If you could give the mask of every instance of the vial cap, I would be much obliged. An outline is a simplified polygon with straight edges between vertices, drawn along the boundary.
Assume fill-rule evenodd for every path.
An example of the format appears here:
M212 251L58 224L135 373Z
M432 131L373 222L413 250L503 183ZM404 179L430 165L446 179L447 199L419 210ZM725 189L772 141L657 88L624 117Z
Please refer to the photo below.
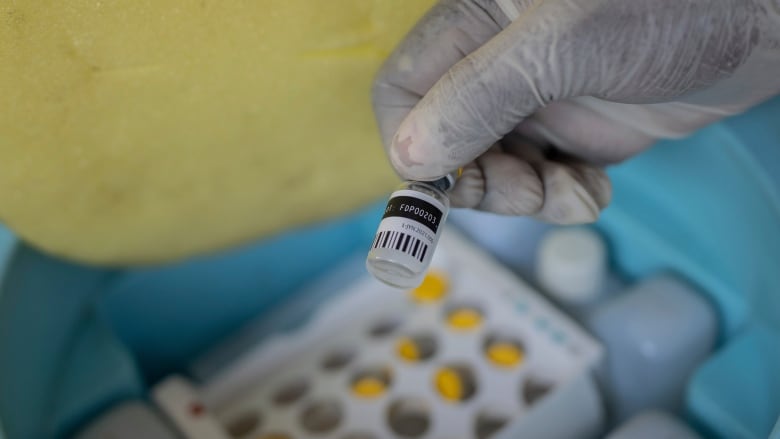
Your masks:
M352 392L357 396L364 398L372 398L380 396L386 392L386 384L378 378L370 377L364 377L353 384Z
M435 389L441 398L447 402L458 403L468 400L476 393L477 387L477 383L473 371L466 366L454 365L441 367L437 370L434 377L434 383Z
M410 338L404 337L397 342L397 349L398 355L406 361L415 362L419 360L421 356L420 351L416 343Z
M441 368L436 375L435 380L436 387L441 396L448 401L459 401L463 398L464 392L462 379L459 373L455 370L448 368Z
M503 342L496 342L488 346L486 354L489 360L495 365L501 367L508 368L515 367L524 361L524 353L519 347L511 343Z
M594 300L601 294L607 269L607 257L605 244L600 236L594 231L587 228L577 227L556 229L548 233L541 242L538 253L537 262L537 279L540 285L551 295L562 303L572 305L585 304Z
M453 188L455 184L457 179L461 176L462 172L462 168L459 168L455 173L451 173L444 176L437 180L430 182L430 184L445 192Z
M435 270L431 270L424 278L420 286L412 290L411 294L414 300L419 303L426 303L437 302L443 299L447 294L449 287L448 279L445 273Z
M467 331L475 329L482 323L482 316L480 312L475 309L469 308L460 308L452 311L448 316L447 321L451 329L459 331Z

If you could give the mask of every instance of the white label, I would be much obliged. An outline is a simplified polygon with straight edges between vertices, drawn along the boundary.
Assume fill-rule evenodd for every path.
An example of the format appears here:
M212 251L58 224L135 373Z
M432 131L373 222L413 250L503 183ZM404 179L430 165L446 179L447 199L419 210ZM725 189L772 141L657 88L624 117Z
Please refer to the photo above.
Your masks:
M446 217L445 207L434 198L420 192L409 190L395 191L391 196L371 248L372 252L384 253L387 258L401 262L408 266L416 267L420 270L424 270L430 263L437 243L442 223Z

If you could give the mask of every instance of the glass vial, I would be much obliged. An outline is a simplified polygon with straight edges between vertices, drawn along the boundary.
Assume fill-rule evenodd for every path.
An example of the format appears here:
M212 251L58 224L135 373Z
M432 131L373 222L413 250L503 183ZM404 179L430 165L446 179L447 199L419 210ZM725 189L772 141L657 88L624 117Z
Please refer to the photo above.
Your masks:
M455 177L450 175L433 182L405 181L391 195L366 260L367 269L373 276L384 283L397 288L412 288L420 284L430 264L449 210L449 198L446 192L454 185Z

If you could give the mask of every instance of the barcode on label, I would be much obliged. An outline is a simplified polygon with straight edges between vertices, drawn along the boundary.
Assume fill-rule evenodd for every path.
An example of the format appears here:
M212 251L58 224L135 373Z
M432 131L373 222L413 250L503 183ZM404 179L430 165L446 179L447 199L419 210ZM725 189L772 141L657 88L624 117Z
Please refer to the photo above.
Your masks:
M394 231L380 231L376 236L372 248L386 248L398 250L409 255L422 262L423 262L428 249L428 245L424 243L419 239L405 233Z

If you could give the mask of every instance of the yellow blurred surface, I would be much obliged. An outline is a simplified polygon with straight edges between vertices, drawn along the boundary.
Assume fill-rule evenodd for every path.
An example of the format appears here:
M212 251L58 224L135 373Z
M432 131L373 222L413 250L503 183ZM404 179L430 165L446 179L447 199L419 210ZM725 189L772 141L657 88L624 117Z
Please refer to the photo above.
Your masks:
M486 354L491 363L497 366L507 368L514 367L522 363L524 359L524 353L519 347L512 343L504 342L497 342L491 344L487 349Z
M477 310L469 308L461 308L455 310L449 314L447 321L451 329L462 331L466 331L476 329L482 322L482 315Z
M352 389L354 395L363 398L372 398L380 396L386 391L386 384L380 379L373 377L365 377L360 379L353 384Z
M397 183L382 153L370 106L370 82L383 59L434 0L331 0L323 3L306 0L147 0L85 1L7 0L0 5L0 219L34 245L57 254L96 263L139 263L163 261L213 250L347 212L371 202Z
M403 359L410 362L415 362L420 360L421 356L420 351L415 341L407 337L402 337L404 338L399 339L396 345L397 354Z
M464 393L462 379L457 371L449 368L442 368L436 373L435 380L435 386L442 398L448 401L456 402L463 399Z
M442 300L447 294L449 287L449 282L446 273L434 270L431 270L424 278L422 284L413 290L411 292L412 297L416 302L425 303L436 302Z

